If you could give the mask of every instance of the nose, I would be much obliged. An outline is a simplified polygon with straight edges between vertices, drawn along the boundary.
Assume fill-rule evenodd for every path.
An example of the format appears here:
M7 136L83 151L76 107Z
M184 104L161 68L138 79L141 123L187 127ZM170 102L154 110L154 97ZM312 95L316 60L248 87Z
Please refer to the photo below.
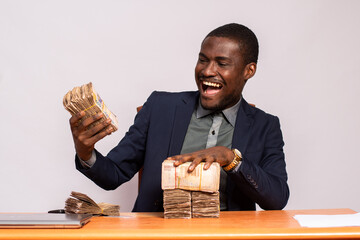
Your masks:
M202 72L202 74L206 77L212 77L216 75L216 67L214 62L209 62L204 68Z

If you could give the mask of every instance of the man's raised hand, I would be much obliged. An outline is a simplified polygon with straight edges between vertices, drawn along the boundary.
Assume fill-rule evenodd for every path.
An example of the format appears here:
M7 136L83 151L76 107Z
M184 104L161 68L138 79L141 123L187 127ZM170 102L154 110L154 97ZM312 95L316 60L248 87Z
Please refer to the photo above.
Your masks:
M103 117L103 113L99 113L86 118L84 118L85 112L83 111L73 116L69 120L73 138L76 152L79 158L85 161L90 159L95 143L97 142L106 136L111 134L114 130L110 124L112 120L108 119L104 121L97 124L92 124L98 121Z

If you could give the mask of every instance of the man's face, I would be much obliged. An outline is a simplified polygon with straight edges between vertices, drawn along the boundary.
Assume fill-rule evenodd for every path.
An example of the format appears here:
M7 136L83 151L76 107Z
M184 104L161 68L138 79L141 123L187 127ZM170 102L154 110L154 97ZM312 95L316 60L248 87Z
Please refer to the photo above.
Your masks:
M198 61L195 70L195 75L196 83L200 93L200 98L203 108L211 110L222 110L230 107L236 104L240 99L242 91L247 79L253 76L256 68L256 64L252 63L253 68L251 73L248 65L245 65L243 57L238 44L236 41L228 38L220 37L208 37L203 42L199 55Z

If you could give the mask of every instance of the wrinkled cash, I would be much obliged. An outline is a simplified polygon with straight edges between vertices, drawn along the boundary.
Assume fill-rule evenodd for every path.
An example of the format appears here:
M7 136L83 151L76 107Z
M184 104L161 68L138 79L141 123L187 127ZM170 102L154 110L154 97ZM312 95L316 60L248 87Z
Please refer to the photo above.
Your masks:
M99 95L95 91L91 82L90 83L83 85L79 87L75 87L71 90L67 92L63 99L63 104L66 110L70 112L73 116L82 111L85 111L85 118L96 114L102 112L104 117L92 125L98 124L108 119L111 119L111 126L115 132L118 128L118 121L115 115L108 109L103 101ZM89 128L93 126L90 124Z
M191 218L191 192L186 190L177 189L174 189L170 190L164 190L163 196L163 200L164 204L163 203L164 211L164 218Z
M195 218L218 218L220 214L220 208L219 193L218 191L213 193L197 191L193 191L191 194L192 208L192 217Z
M214 162L208 170L203 170L204 163L199 164L191 174L187 170L191 162L184 163L177 167L174 167L174 160L165 160L162 164L162 182L163 196L164 218L218 218L220 213L219 189L220 177L220 165Z
M194 172L188 173L188 168L191 162L187 162L182 164L177 167L174 167L174 160L165 160L162 164L162 190L171 189L179 189L196 191L215 192L219 190L220 176L220 165L216 162L212 163L209 169L203 170L205 162L201 162L193 171Z
M86 195L82 193L72 191L70 196L65 202L65 213L82 214L104 215L109 216L119 216L120 214L120 207L121 206L107 203L97 203L91 199L91 198Z

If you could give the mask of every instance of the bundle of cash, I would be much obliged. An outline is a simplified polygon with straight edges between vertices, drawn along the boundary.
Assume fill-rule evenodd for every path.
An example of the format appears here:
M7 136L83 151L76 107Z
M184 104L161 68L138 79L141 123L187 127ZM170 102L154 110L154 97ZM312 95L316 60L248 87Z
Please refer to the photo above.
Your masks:
M177 189L174 189L170 190L164 190L163 196L164 218L191 218L191 192L186 190Z
M197 217L195 218L219 217L220 210L219 199L220 167L219 163L213 163L207 171L203 169L205 163L201 163L190 173L187 172L190 162L184 163L174 168L174 160L165 160L162 164L162 189L164 190L163 194L164 218L186 218Z
M107 203L97 203L91 199L91 198L86 195L82 193L72 191L70 196L65 202L65 213L82 214L104 215L109 216L119 216L120 214L120 207L121 206Z
M219 193L218 191L213 193L197 191L193 191L191 194L192 202L192 217L195 218L218 218L220 214L219 197Z
M209 169L203 170L205 162L202 162L195 168L193 172L189 173L188 168L191 162L187 162L182 164L177 167L174 167L174 160L165 160L162 164L162 190L171 189L179 189L196 191L215 192L219 190L220 174L220 165L216 162L212 163Z
M66 94L63 99L63 104L66 110L70 112L73 116L82 111L85 111L85 117L90 117L88 116L94 115L101 112L103 113L103 118L95 123L93 124L97 124L111 118L111 126L115 132L118 128L118 121L115 115L108 109L103 101L99 95L95 91L93 87L91 81L90 83L83 85L79 87L75 87Z

